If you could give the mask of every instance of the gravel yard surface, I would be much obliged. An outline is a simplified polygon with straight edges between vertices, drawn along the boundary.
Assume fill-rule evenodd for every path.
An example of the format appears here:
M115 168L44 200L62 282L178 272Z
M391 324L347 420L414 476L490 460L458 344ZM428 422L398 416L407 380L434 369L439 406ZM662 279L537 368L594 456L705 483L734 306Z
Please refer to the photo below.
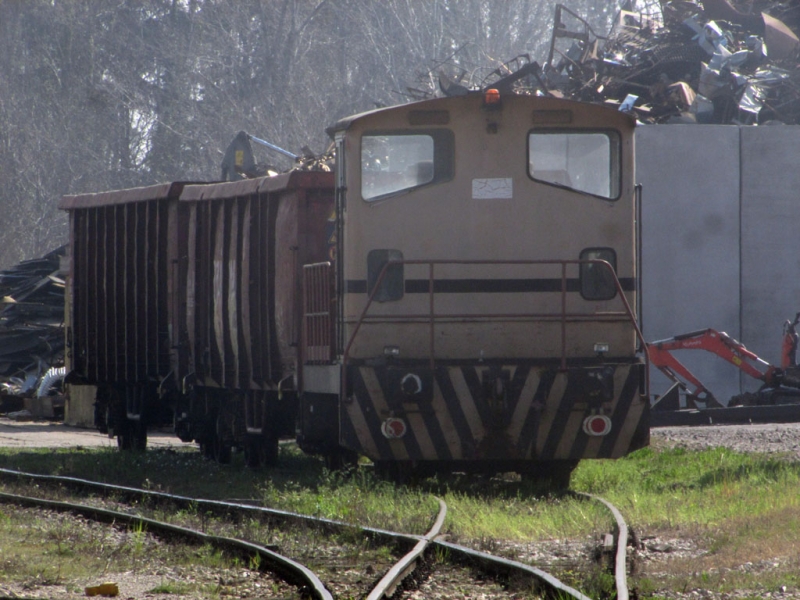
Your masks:
M297 590L271 574L254 571L245 566L216 567L165 561L176 548L145 531L138 534L129 528L111 526L72 515L46 510L18 507L11 504L2 504L0 511L4 521L23 520L33 529L49 532L45 536L64 536L61 552L51 553L50 561L41 567L40 572L23 582L0 581L0 598L74 600L88 597L87 589L108 582L116 584L121 599L157 598L173 600L198 600L208 598L301 598ZM91 573L78 575L66 564L75 558L72 547L80 548L80 552L96 554L106 561L104 566ZM7 569L19 561L13 546L4 548L0 544L0 563ZM28 543L28 534L23 534L16 542L21 545ZM180 552L191 554L192 546L183 546Z
M694 427L660 427L651 429L651 437L654 444L678 445L692 449L721 446L745 452L761 452L785 454L800 460L800 423L782 424L727 425ZM94 430L67 426L60 422L15 420L0 416L0 446L15 447L75 447L116 446L116 441ZM174 435L164 432L149 432L148 437L148 446L155 447L183 445Z
M682 447L693 450L715 447L725 447L736 451L750 453L765 453L793 460L800 460L800 423L777 424L722 425L695 427L661 427L651 429L651 445L655 447ZM640 539L641 546L636 553L638 564L656 577L661 566L673 561L691 561L700 559L709 551L690 537L671 539L646 536ZM662 598L680 600L698 599L721 600L732 600L762 598L800 600L800 590L789 586L782 586L775 590L740 590L728 593L718 593L700 589L688 589L683 592L662 591L656 595ZM787 557L745 563L729 569L716 569L722 577L735 576L737 572L766 577L771 571L796 572L800 564L800 557L788 558Z
M786 455L794 459L800 459L800 423L770 424L726 425L695 427L661 427L651 429L651 439L654 445L663 444L670 446L681 446L690 449L699 449L711 447L726 447L743 452L759 452Z

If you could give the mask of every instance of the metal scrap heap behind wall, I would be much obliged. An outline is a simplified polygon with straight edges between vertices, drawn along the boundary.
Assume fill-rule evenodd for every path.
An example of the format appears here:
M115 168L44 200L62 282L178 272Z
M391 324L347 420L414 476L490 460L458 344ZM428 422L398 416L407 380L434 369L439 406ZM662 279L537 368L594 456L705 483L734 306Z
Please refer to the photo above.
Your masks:
M550 52L539 82L545 85L544 93L584 101L617 105L623 110L632 110L640 121L646 123L705 123L755 125L776 122L791 124L800 123L800 25L800 5L794 2L715 0L694 1L680 0L661 3L660 15L622 10L608 37L597 35L583 19L563 6L557 6Z

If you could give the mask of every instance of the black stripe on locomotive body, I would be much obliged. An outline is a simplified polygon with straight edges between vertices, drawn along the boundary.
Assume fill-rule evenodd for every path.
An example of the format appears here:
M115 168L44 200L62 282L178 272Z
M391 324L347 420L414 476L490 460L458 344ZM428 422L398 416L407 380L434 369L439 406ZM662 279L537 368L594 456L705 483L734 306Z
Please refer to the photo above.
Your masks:
M562 280L554 278L539 278L535 279L433 279L433 293L516 293L539 292L562 292ZM404 294L430 294L428 279L409 279L404 281ZM345 292L352 294L367 294L367 280L346 280L345 285ZM636 279L623 277L618 279L623 291L632 292L636 290ZM580 292L580 280L576 278L569 278L565 280L566 291L571 293Z
M595 366L578 365L562 370L554 365L511 360L487 363L437 364L432 373L428 364L398 364L375 366L362 363L347 367L347 388L340 411L342 445L378 461L496 462L570 460L589 458L618 458L649 444L649 402L641 393L644 365L638 362L608 361ZM612 422L605 435L592 435L583 427L587 418L602 414ZM418 376L423 390L409 397L398 384L409 373ZM399 423L400 430L387 430L387 423Z

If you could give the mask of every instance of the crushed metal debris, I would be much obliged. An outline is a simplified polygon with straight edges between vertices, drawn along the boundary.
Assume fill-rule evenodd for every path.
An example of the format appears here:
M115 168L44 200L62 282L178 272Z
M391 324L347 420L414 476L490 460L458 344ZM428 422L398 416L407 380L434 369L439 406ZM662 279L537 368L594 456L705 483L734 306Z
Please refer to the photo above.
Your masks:
M634 114L641 124L728 124L751 125L800 124L800 3L792 0L625 0L607 36L597 33L585 18L561 4L556 5L547 60L541 65L525 54L514 57L478 81L474 75L482 69L468 71L456 64L458 50L445 62L440 64L436 88L431 85L430 72L420 74L420 86L405 88L411 100L424 100L437 95L456 96L496 88L502 93L533 94L608 105ZM224 155L222 180L272 176L292 171L332 171L334 162L333 147L317 156L305 146L299 156L240 131ZM286 169L255 162L249 141L256 142L293 159L293 164Z
M508 85L513 92L554 96L609 105L635 114L642 123L701 123L755 125L771 123L796 124L800 122L800 8L799 2L759 0L678 0L658 2L658 10L641 11L627 10L637 5L633 0L626 2L607 36L596 33L585 19L561 4L556 6L548 56L542 67L523 54L498 68L487 78L478 82L465 81L466 71L454 76L441 72L438 85L445 96ZM409 88L409 93L416 99L432 95L424 89Z
M561 56L545 66L548 78L569 75L564 95L580 100L618 104L622 109L626 98L640 121L651 123L705 123L755 125L775 121L794 124L800 120L800 41L793 31L800 23L800 10L783 2L749 2L746 10L737 8L727 0L705 0L701 3L685 1L661 2L663 26L639 14L622 10L600 54L586 53L591 41L570 49L573 56L580 52L576 66Z
M65 284L61 268L61 258L66 254L66 246L62 246L40 258L26 261L0 272L0 410L12 410L21 406L18 399L37 395L42 388L42 384L50 370L64 365L64 290ZM42 393L49 393L48 385ZM47 381L53 380L52 372Z

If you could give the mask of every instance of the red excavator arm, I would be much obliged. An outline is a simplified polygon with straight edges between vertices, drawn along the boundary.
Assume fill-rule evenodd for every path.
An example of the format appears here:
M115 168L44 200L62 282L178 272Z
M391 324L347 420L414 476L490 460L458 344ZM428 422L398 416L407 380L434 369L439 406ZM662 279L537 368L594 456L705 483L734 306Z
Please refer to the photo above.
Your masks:
M800 321L800 313L797 313L793 321L788 320L784 322L781 352L781 368L776 367L768 363L749 350L742 344L725 333L710 329L700 330L647 344L649 361L674 382L687 391L695 399L706 402L707 407L720 405L709 390L671 353L675 350L698 349L713 353L739 368L743 372L764 384L757 395L746 393L741 396L747 396L751 403L756 398L755 404L765 404L774 403L776 397L781 397L781 401L786 401L787 389L800 390L800 368L797 364L798 337L797 326ZM787 395L800 398L795 390ZM740 396L737 403L743 402Z
M781 370L771 365L745 348L745 346L725 333L710 329L705 329L646 344L650 362L673 381L686 388L690 385L694 387L693 396L706 402L718 404L713 395L671 352L675 350L690 349L699 349L714 353L752 377L762 381L768 386L778 386Z

